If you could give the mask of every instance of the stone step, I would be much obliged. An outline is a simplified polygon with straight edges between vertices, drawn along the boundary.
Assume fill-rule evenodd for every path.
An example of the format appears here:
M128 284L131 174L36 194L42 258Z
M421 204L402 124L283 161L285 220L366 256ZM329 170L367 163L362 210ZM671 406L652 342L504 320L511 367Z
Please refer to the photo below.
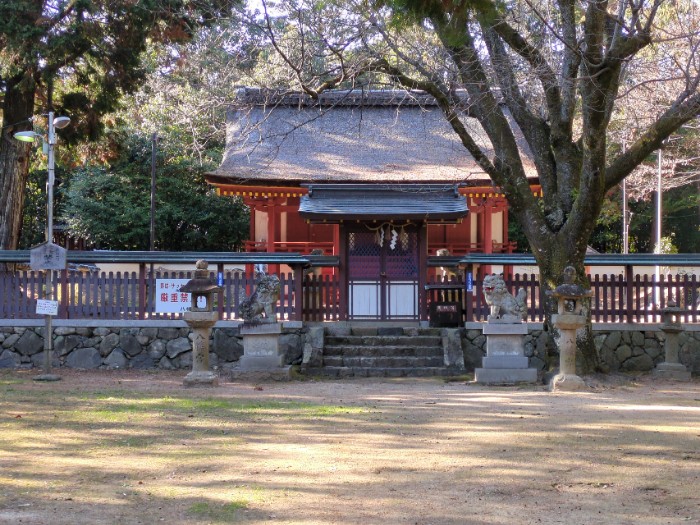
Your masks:
M354 345L324 345L324 356L369 357L381 356L392 357L431 357L438 356L442 357L443 351L441 346L422 346L418 347L398 346L376 346Z
M321 375L332 378L367 377L443 377L453 375L457 375L464 372L450 370L443 367L422 367L418 368L406 367L382 368L348 367L346 366L325 366L318 371Z
M364 336L348 335L350 336L327 336L325 339L325 345L335 346L339 345L360 346L399 346L399 345L412 347L441 346L442 342L442 338L438 336Z
M324 366L337 367L364 368L428 368L441 367L443 364L443 357L388 357L384 356L370 357L354 357L332 356L324 355Z
M338 378L351 377L425 377L450 375L459 372L447 370L444 366L444 358L442 346L442 329L426 329L386 327L353 327L350 334L327 334L324 341L323 366L317 373L325 376Z
M358 336L420 336L424 335L429 336L441 336L441 328L412 328L390 327L351 327L351 335Z

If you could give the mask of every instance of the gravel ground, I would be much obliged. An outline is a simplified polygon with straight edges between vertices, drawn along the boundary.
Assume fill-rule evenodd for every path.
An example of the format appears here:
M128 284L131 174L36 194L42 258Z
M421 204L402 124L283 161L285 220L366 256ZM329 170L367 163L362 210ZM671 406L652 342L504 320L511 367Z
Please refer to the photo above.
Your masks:
M657 524L700 523L700 380L684 383L618 376L588 377L589 390L579 393L550 393L543 386L487 387L463 381L446 382L436 379L356 380L253 383L225 381L217 388L186 389L182 385L183 372L93 372L59 371L64 379L56 383L36 383L28 372L0 372L0 524L203 524L207 523L286 524L556 524Z

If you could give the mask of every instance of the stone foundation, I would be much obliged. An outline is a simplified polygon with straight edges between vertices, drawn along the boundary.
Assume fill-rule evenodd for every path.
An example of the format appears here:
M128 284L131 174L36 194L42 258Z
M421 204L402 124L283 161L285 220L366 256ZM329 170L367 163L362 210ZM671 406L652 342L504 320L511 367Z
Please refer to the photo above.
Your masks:
M53 366L83 369L192 369L192 342L193 332L184 322L176 321L134 322L109 323L114 326L92 326L83 322L70 326L64 321L54 321L54 337ZM22 321L14 321L20 326L0 326L0 368L40 368L43 363L43 324L38 326ZM232 370L238 367L243 351L243 344L238 323L219 322L214 328L210 340L210 367L215 370ZM301 364L304 344L308 330L302 327L300 323L285 324L280 339L280 353L285 364L292 365Z
M120 369L190 369L192 365L191 331L183 321L111 321L108 327L98 326L96 321L54 320L54 367ZM594 340L603 364L612 372L649 372L664 361L664 334L659 329L659 325L628 325L612 324L594 324ZM43 320L0 320L0 368L41 368L43 363ZM284 323L280 343L284 365L302 364L302 357L305 351L312 366L319 359L323 337L321 327L306 327L300 323ZM218 322L213 329L210 341L210 365L212 369L227 371L237 369L244 350L238 322ZM531 367L544 371L557 364L558 355L551 340L538 324L530 323L530 331L525 337L525 354ZM481 365L486 352L486 340L479 323L470 323L466 328L456 330L464 358L465 371L470 372ZM700 374L700 326L690 325L679 336L679 361L695 375ZM332 330L333 324L327 323L326 327Z
M651 372L655 366L664 361L664 347L665 335L660 329L660 325L647 325L605 324L593 324L594 342L602 364L609 372ZM525 354L529 359L529 366L541 370L558 366L558 353L552 340L539 324L534 326L525 338ZM700 325L687 325L679 336L679 361L694 374L700 374ZM462 346L465 356L465 363L467 370L480 366L482 356L486 355L486 340L478 323L470 323L464 331L462 339Z

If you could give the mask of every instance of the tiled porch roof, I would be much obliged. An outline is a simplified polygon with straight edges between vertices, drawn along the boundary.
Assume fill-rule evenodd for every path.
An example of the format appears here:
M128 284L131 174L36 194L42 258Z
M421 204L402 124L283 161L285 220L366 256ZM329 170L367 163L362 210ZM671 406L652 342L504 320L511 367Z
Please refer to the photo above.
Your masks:
M309 185L309 193L301 198L299 212L302 217L311 220L327 220L332 221L358 219L366 220L381 219L408 219L432 221L446 220L451 221L463 218L468 212L466 198L460 195L457 186L408 184L393 185L351 184Z

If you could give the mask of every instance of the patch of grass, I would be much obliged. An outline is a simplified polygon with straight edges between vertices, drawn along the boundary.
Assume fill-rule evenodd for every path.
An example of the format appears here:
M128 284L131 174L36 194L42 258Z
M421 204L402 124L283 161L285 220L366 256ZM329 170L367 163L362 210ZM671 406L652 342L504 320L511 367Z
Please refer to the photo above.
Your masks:
M237 500L223 504L216 504L205 501L192 504L188 509L188 513L194 516L204 517L213 520L227 522L233 522L237 520L237 515L239 511L247 508L248 502L241 500Z
M468 374L449 376L445 376L442 380L446 383L451 383L470 382L474 380L474 373Z
M352 414L359 414L368 413L368 409L364 407L332 406L334 405L320 405L316 406L309 406L307 410L308 415L319 417L320 416L328 416Z
M8 378L0 376L0 386L7 386L21 384L25 382L24 380L16 378Z
M172 410L189 412L210 413L233 415L261 415L273 412L283 412L279 415L293 416L295 411L300 416L331 416L339 414L363 413L368 411L364 408L329 405L320 405L298 402L267 401L243 403L214 398L202 399L172 398L165 398L163 408L168 408Z

